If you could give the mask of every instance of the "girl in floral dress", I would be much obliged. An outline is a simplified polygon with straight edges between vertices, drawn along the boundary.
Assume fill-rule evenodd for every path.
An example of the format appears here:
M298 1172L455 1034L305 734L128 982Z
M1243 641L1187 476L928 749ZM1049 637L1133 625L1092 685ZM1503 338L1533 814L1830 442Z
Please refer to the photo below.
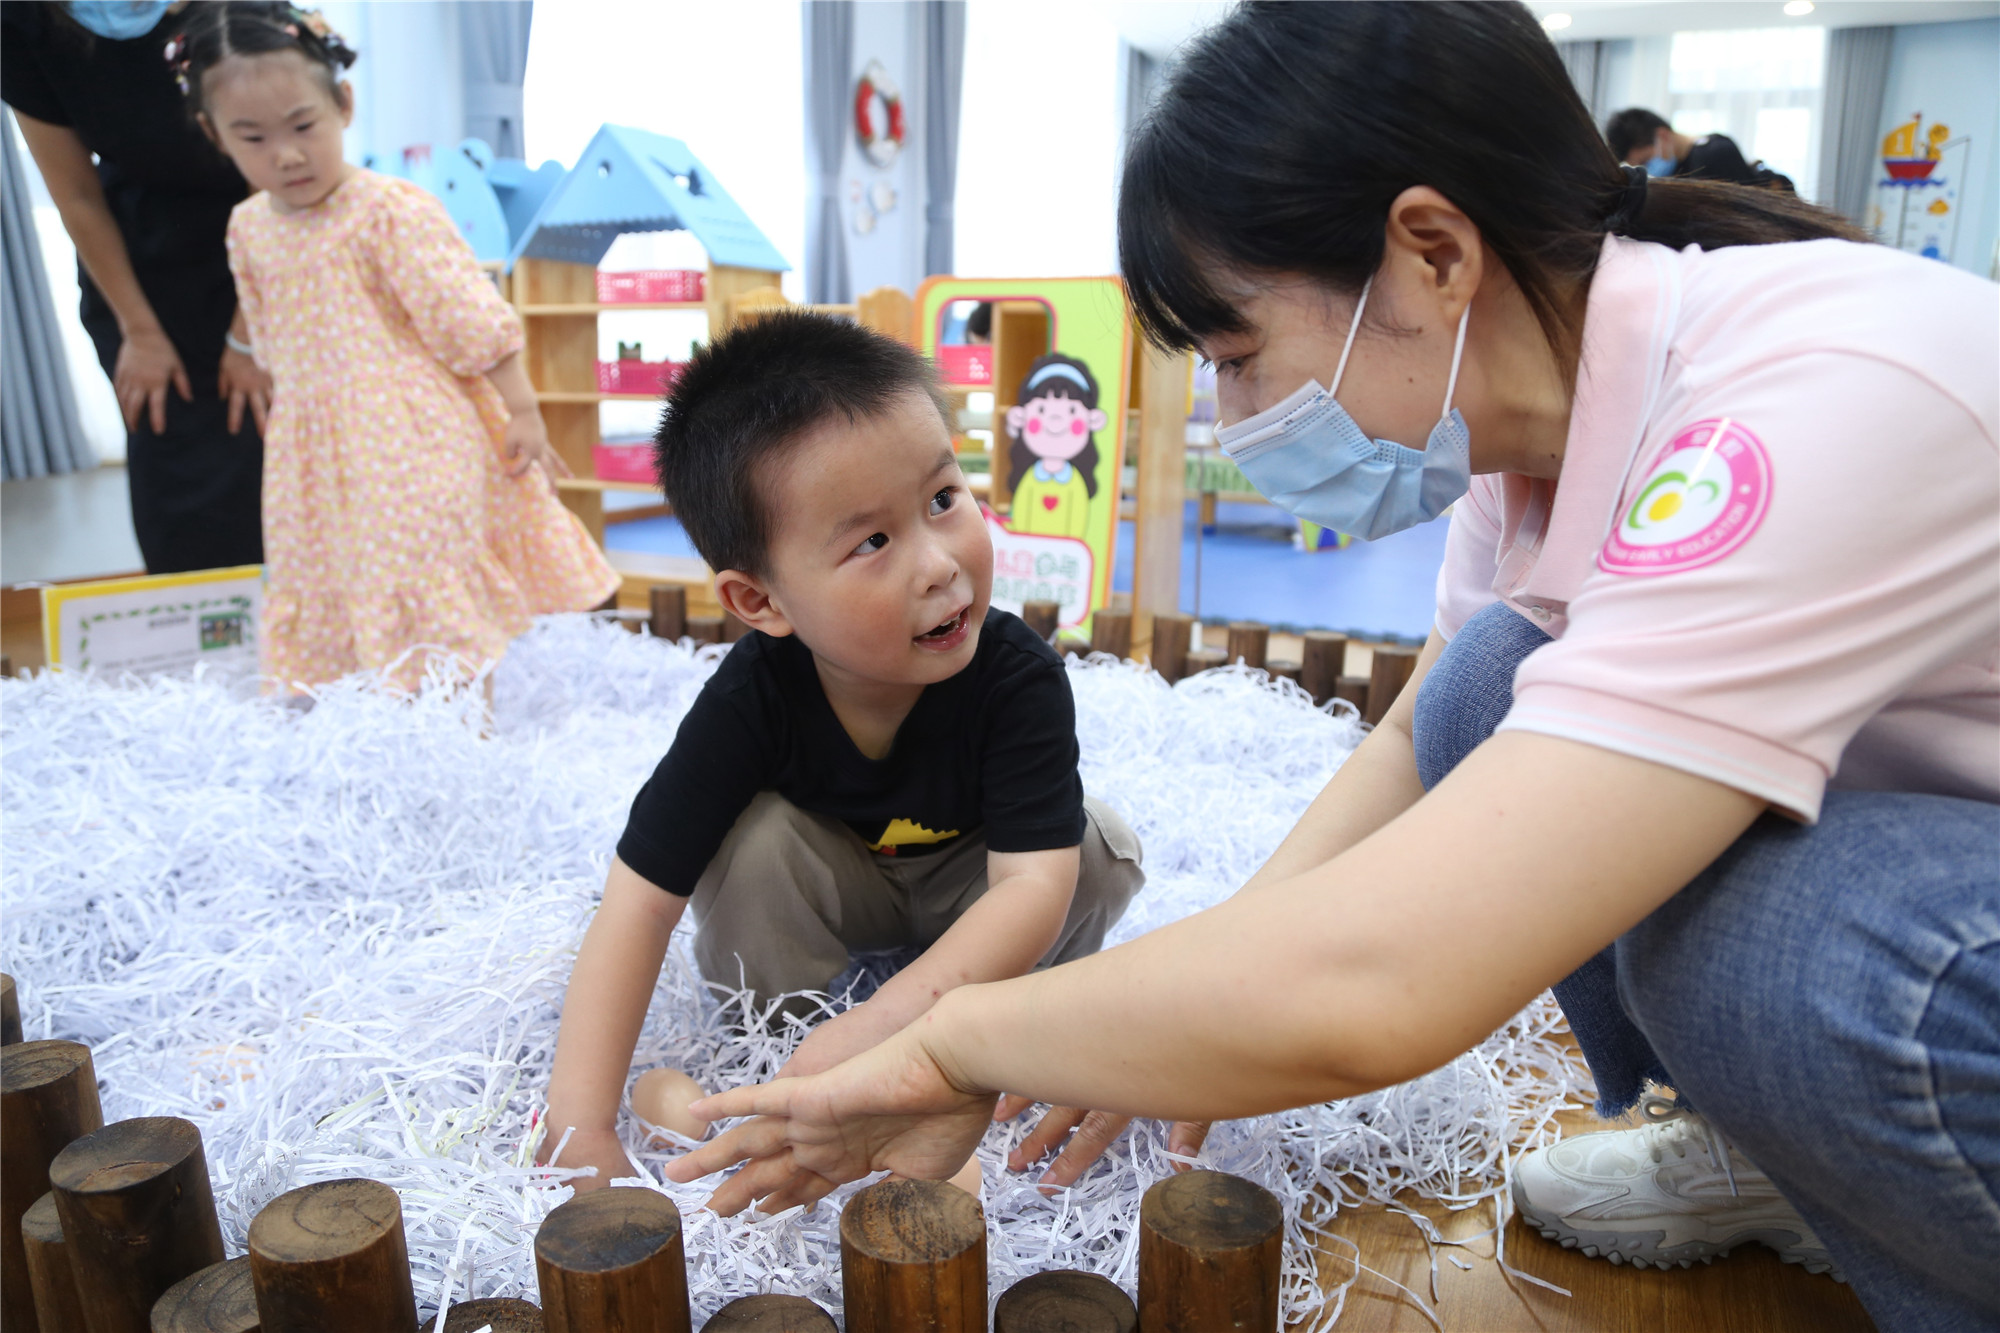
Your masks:
M319 17L284 4L216 3L191 7L183 39L169 45L200 123L258 192L234 210L227 243L242 313L231 339L247 341L275 381L262 492L268 582L260 638L261 668L282 689L382 668L403 688L414 689L435 654L450 654L473 669L498 658L536 613L584 610L602 602L620 582L586 531L554 496L554 476L568 473L552 450L521 357L522 327L483 273L440 202L418 187L344 162L341 134L352 115L352 89L338 76L355 56Z

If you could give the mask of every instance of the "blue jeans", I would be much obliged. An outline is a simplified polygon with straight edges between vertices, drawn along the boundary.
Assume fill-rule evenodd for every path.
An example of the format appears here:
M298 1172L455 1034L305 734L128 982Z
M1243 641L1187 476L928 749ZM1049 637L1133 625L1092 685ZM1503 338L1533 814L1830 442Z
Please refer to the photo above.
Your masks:
M1768 1174L1829 1247L1877 1324L1885 1330L2000 1330L2000 805L1932 795L1833 791L1812 828L1768 813L1677 895L1554 988L1611 1113L1630 1107L1651 1079L1681 1093ZM1504 604L1472 616L1428 674L1417 696L1413 735L1420 778L1427 790L1491 733L1510 709L1515 667L1549 638Z

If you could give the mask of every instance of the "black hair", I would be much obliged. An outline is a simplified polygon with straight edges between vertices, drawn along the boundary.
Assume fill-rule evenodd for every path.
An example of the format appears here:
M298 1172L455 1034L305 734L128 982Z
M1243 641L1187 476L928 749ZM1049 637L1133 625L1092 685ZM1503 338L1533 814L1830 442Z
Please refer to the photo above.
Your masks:
M187 23L169 48L192 112L204 113L204 75L229 57L296 51L323 73L328 93L339 102L338 83L342 72L356 61L357 54L318 14L287 3L258 0L201 0L182 13Z
M991 302L978 302L964 324L967 337L975 337L990 341L991 334L993 307Z
M1647 109L1634 107L1615 112L1606 123L1605 138L1614 157L1622 163L1634 149L1653 141L1660 129L1671 129L1671 125L1666 119Z
M1465 212L1526 298L1567 376L1581 342L1583 303L1607 230L1641 240L1709 248L1830 237L1867 239L1840 216L1775 191L1669 178L1636 184L1602 140L1542 27L1522 3L1454 0L1419 3L1291 3L1251 0L1193 42L1135 133L1126 158L1118 210L1119 256L1133 311L1149 339L1168 349L1191 349L1208 335L1242 330L1242 317L1213 281L1217 271L1303 275L1334 291L1357 294L1383 261L1388 208L1404 189L1428 184Z
M1037 397L1060 397L1079 401L1088 409L1095 410L1099 405L1099 385L1085 363L1059 353L1049 353L1033 362L1023 380L1024 385L1033 381L1039 372L1052 365L1066 366L1077 372L1085 383L1081 386L1064 374L1051 375L1022 396L1020 407ZM1095 499L1098 487L1096 473L1100 462L1094 431L1090 431L1084 448L1070 461L1082 476L1088 497ZM1009 428L1010 439L1009 464L1011 475L1017 479L1026 475L1039 458L1027 445L1020 432Z
M946 405L932 364L909 346L842 318L805 311L780 309L746 321L694 352L665 398L655 439L654 462L659 484L698 551L712 568L765 573L772 525L758 476L766 464L815 428L836 417L853 424L885 414L904 394L926 397L949 427Z

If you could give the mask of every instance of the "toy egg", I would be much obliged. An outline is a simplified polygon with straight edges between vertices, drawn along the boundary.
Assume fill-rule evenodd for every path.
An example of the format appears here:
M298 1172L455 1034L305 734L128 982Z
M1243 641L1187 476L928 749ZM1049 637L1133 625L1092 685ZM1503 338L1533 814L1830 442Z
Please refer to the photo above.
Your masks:
M691 1114L687 1106L707 1095L703 1088L684 1072L670 1068L657 1068L643 1073L634 1084L630 1097L632 1111L644 1120L690 1139L698 1140L704 1137L709 1127L709 1122Z

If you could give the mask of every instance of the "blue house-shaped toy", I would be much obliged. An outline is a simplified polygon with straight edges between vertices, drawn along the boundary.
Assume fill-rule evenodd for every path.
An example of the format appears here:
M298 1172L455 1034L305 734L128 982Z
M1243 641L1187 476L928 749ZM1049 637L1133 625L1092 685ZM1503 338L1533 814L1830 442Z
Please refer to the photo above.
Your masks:
M620 234L685 229L703 246L711 264L775 272L791 267L709 171L680 140L631 128L606 124L598 131L571 171L544 198L531 223L515 237L509 264L528 257L595 266Z

